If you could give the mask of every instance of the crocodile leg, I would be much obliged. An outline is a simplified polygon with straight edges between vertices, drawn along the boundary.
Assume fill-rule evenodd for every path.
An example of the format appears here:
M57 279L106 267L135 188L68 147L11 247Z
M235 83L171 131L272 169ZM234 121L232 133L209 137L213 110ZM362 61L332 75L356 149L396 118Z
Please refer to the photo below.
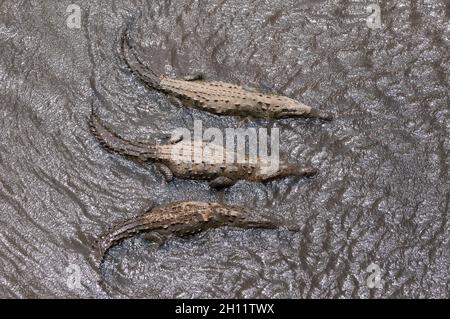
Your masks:
M256 93L260 93L260 89L259 91L257 88L246 85L244 85L241 87L245 90Z
M221 176L210 181L209 184L210 187L218 189L223 188L229 187L235 184L236 181L233 180L227 177Z
M241 128L243 125L244 124L249 124L251 122L251 118L248 116L244 118L239 121L237 128Z
M179 98L173 95L168 95L167 97L170 103L176 106L181 108L182 106L183 108L183 104Z
M183 80L187 81L191 81L204 80L205 78L203 74L201 73L194 73L196 74L188 75L184 76L183 79Z
M183 135L181 134L172 134L170 138L169 139L169 143L171 144L175 144L183 140Z
M169 167L161 163L156 163L155 165L157 168L163 175L167 183L173 180L173 174Z
M171 144L175 144L183 140L183 136L182 134L170 133L165 133L161 138L161 140L167 141L167 143Z
M142 239L143 237L144 239L155 243L159 246L161 246L167 238L167 237L157 232L147 232L142 235Z

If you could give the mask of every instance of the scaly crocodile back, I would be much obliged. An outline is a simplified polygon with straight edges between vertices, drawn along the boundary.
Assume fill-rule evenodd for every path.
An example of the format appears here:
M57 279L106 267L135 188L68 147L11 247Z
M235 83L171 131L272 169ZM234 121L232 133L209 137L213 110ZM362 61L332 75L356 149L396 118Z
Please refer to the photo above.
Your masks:
M201 80L189 81L162 76L160 84L162 91L175 96L185 103L200 109L217 114L271 118L277 116L277 114L290 108L296 108L303 111L306 115L310 112L311 108L298 102L288 97L262 93L256 90L250 91L238 85L219 81L209 81Z
M97 259L100 266L106 252L113 246L124 239L131 237L142 232L157 232L162 235L179 234L177 235L193 234L209 228L213 228L232 223L238 220L243 220L242 209L230 207L215 203L211 203L191 201L182 201L173 203L156 208L141 215L124 221L109 229L105 234L101 236L97 242Z
M124 59L129 67L130 71L134 74L149 87L176 97L184 104L206 111L216 114L230 115L259 118L272 118L277 119L293 117L311 117L329 121L333 116L288 97L274 94L267 94L254 89L245 88L241 86L219 81L211 81L187 79L175 79L162 75L157 75L140 60L131 43L131 39L129 35L130 22L122 35L121 44L121 51Z
M193 201L182 201L173 203L156 208L141 215L125 221L109 229L110 230L98 239L96 247L97 254L96 258L99 266L100 266L107 251L113 246L125 239L144 232L152 232L166 237L171 234L182 235L191 235L209 229L228 225L243 228L261 228L270 229L277 228L277 225L265 219L255 220L247 220L244 210L238 207L228 206L217 203L212 203Z

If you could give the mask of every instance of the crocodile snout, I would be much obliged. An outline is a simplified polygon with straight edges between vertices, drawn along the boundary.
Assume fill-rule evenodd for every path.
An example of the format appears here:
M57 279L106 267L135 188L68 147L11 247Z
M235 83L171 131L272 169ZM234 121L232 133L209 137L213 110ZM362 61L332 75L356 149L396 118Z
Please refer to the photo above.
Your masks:
M312 118L316 118L325 121L332 121L334 118L333 114L321 111L317 109L312 108L310 112L307 115L307 117Z
M318 174L319 172L320 171L316 168L312 167L308 167L304 168L301 168L300 170L300 174L298 175L308 177L312 177Z

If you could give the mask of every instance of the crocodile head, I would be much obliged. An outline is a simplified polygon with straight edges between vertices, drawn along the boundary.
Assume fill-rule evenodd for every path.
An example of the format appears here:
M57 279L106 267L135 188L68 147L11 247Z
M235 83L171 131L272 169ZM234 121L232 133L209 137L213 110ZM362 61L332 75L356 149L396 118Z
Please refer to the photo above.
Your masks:
M236 206L228 205L224 205L217 203L212 203L212 208L215 219L222 221L232 221L239 218L243 215L244 209Z
M284 118L315 118L320 119L326 121L330 121L333 119L333 115L319 110L306 105L300 102L291 99L285 98L287 100L285 101L282 100L279 102L280 106L275 106L274 117L279 119Z
M295 164L287 163L280 163L277 169L273 168L267 169L263 169L256 173L258 174L257 178L263 181L270 181L276 179L295 176L304 177L311 177L317 174L318 170L312 167L301 167Z
M235 227L246 228L274 229L279 227L278 223L276 223L268 218L264 216L249 209L242 207L218 204L216 203L214 207L215 213L216 213L215 218L217 222L216 226L227 225Z

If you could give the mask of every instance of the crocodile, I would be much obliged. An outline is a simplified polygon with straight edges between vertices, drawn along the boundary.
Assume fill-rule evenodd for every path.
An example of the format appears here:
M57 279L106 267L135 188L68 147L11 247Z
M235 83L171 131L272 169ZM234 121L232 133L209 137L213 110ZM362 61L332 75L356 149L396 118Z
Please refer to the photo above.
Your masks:
M230 115L248 118L280 119L287 118L317 118L322 120L329 121L333 119L333 115L311 107L288 97L280 95L264 93L255 88L246 87L219 81L208 81L200 74L188 76L181 78L174 78L164 75L158 75L143 63L131 41L129 34L130 22L121 33L120 46L120 51L123 59L132 73L147 86L164 93L171 97L179 104L220 115Z
M161 244L172 235L185 236L192 235L209 229L218 228L224 226L229 226L241 228L251 228L274 229L281 227L278 223L259 217L249 216L249 212L239 207L207 202L191 201L181 201L157 207L147 211L143 214L127 220L111 228L97 240L94 246L96 250L95 257L98 266L101 267L105 256L109 249L123 240L141 233L145 233L145 238ZM296 227L287 229L293 231L298 231Z
M233 186L238 180L246 180L254 182L266 182L291 176L312 177L318 173L317 169L309 166L303 167L280 160L276 166L272 165L268 158L264 156L251 156L246 154L242 162L226 160L231 158L236 159L240 153L236 152L231 152L224 147L217 144L200 141L185 141L179 136L173 136L166 144L152 144L127 140L118 135L105 126L93 109L90 118L90 127L93 134L105 148L142 163L152 161L163 175L166 181L170 182L175 177L182 179L199 180L208 181L210 186L217 189ZM200 162L193 154L203 154Z

